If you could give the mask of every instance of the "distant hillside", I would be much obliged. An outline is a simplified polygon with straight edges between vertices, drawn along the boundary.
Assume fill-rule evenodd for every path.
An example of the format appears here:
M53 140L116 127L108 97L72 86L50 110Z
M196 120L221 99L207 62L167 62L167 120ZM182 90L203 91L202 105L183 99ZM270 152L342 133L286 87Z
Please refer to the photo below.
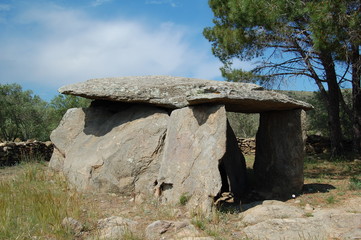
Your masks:
M311 99L314 98L314 93L316 92L310 91L286 91L280 90L276 92L279 92L295 99L303 101L306 101Z
M303 101L311 101L315 99L315 93L317 93L317 91L292 91L276 90L276 91L284 94L295 99ZM347 94L347 95L351 94L352 90L353 89L343 89L341 90L343 94ZM345 98L346 102L347 102L347 97Z

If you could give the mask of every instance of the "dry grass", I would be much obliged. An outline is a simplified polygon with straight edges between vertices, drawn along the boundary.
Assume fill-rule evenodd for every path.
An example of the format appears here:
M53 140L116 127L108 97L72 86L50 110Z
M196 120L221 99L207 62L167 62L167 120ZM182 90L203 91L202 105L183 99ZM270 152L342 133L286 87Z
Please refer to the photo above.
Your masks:
M43 163L35 162L29 162L15 167L0 169L2 177L0 179L0 239L30 239L36 237L39 239L51 238L60 239L72 239L72 233L62 227L60 222L67 216L79 217L80 213L80 203L78 194L69 190L63 178L59 176L47 171Z
M122 239L129 240L135 240L144 239L144 229L152 222L158 220L187 220L194 224L204 236L210 236L217 240L224 239L241 239L239 223L241 219L239 214L216 212L211 216L206 216L197 211L190 211L184 206L189 197L185 195L176 206L163 205L153 199L149 198L142 205L134 202L132 196L121 196L114 194L80 194L70 190L63 177L48 170L46 166L42 163L31 161L25 164L0 169L0 239L84 239L88 236L96 234L95 226L98 219L114 216L119 216L134 220L138 222L137 232L126 234ZM316 156L305 159L305 192L296 198L301 206L309 204L315 207L336 207L344 200L357 196L361 196L361 163L350 161L346 159L339 159L335 161L327 161L325 156ZM61 226L61 221L66 217L72 217L81 221L85 226L86 232L80 236L76 236L70 231ZM247 166L252 167L254 156L246 156Z
M308 156L305 160L304 174L305 178L305 191L299 198L303 204L307 204L308 203L314 206L327 207L327 206L332 207L336 204L350 198L357 196L361 196L361 163L358 161L353 161L353 158L341 158L329 160L329 156L325 155L317 155L313 156Z

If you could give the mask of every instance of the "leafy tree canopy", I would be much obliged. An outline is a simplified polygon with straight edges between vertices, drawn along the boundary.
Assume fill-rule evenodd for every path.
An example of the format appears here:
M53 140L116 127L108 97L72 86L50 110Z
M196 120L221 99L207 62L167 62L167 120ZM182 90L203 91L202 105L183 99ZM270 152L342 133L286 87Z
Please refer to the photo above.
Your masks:
M53 118L57 120L53 122L56 125L52 127L55 128L61 119L68 109L73 108L85 108L89 106L91 101L91 100L85 98L69 95L62 95L60 94L56 96L50 101L50 107L52 108L53 114Z
M340 105L345 108L349 118L353 120L354 140L354 152L361 151L361 58L360 54L361 38L361 2L354 0L209 0L209 4L214 13L213 27L205 28L204 35L212 44L213 54L219 58L224 64L221 70L224 77L232 81L242 79L249 82L252 78L261 84L272 83L276 80L288 80L292 77L302 76L314 80L320 90L321 98L327 110L332 152L337 155L342 152L342 133L340 119ZM232 68L233 59L247 60L258 59L254 69L249 73ZM340 89L345 82L352 82L352 111L347 105Z
M209 4L214 13L214 26L206 28L204 32L205 37L213 43L213 52L225 65L226 69L231 67L232 59L250 60L262 56L267 56L272 58L264 58L261 63L254 69L255 73L265 69L271 71L266 73L274 77L304 75L312 78L316 75L323 81L323 71L319 53L326 50L332 52L334 59L345 61L349 58L351 45L361 43L361 27L360 1L337 0L210 0ZM291 57L286 57L287 61L282 61L286 53L296 55ZM280 60L275 60L278 56ZM305 57L309 58L305 62ZM340 72L340 76L345 75Z
M5 85L0 85L0 106L1 104L0 113L0 139L9 140L13 140L16 138L27 139L36 137L41 138L45 138L48 133L42 125L46 120L46 114L43 113L46 108L47 103L37 96L33 95L32 91L23 91L21 86L17 84L7 84Z
M33 94L33 92L29 90L24 91L20 85L16 84L0 84L0 140L12 141L18 138L22 140L32 139L43 140L49 140L50 132L57 127L62 117L69 108L78 107L85 107L89 106L90 100L85 99L80 97L59 95L54 97L49 104L38 96Z

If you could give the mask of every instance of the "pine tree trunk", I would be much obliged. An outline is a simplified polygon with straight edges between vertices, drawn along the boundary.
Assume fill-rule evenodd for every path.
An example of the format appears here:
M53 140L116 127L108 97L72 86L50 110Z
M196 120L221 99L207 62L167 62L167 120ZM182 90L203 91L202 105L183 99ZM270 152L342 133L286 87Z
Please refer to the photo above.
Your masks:
M353 114L354 112L353 121L353 130L354 134L353 139L353 149L354 153L356 153L360 154L361 152L361 94L360 87L358 87L358 91L354 94L353 95Z
M324 68L326 75L328 90L327 100L328 120L329 132L330 136L331 148L331 152L332 156L341 155L343 151L342 138L341 124L340 119L340 97L339 93L340 91L337 79L334 62L332 57L329 52L320 52L320 59Z
M361 57L359 53L359 46L353 44L352 49L352 59L351 57L352 65L352 92L353 114L353 134L354 132L353 140L353 149L354 153L361 153L361 82L360 84L361 78Z
M331 145L331 152L332 156L336 156L342 154L343 150L342 139L342 135L340 119L340 104L338 90L338 84L334 82L329 82L328 85L329 90L328 101L328 120L330 137Z

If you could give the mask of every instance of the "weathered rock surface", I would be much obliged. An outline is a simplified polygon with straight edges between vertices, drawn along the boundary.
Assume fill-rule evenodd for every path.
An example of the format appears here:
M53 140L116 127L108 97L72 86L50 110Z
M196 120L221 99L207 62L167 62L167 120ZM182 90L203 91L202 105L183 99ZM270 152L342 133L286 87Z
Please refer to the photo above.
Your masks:
M304 240L305 239L327 239L327 228L322 222L316 221L310 221L309 219L301 218L297 219L293 218L291 219L273 219L264 221L255 225L250 226L245 228L244 231L248 238L253 239L277 240L282 239Z
M304 132L302 128L302 123L301 119L302 109L287 111L278 111L261 113L260 119L260 123L256 138L256 154L254 166L254 172L258 182L259 188L267 192L264 197L288 199L294 194L300 192L303 186L303 170L304 148Z
M130 232L135 232L138 224L138 222L128 219L117 216L113 216L108 218L98 220L97 228L99 233L97 237L99 237L96 239L122 239L122 237L126 234Z
M360 210L353 212L348 212L343 205L335 209L326 209L314 210L312 214L308 214L299 207L293 206L288 203L284 203L277 201L264 201L262 205L250 209L240 214L242 220L239 225L242 227L247 226L241 230L249 239L264 239L268 240L289 239L303 240L304 239L357 239L361 238L361 204L360 198L353 200L354 206Z
M85 82L68 85L59 89L60 93L85 97L92 99L98 99L114 101L143 103L147 103L159 106L173 109L186 107L187 106L205 103L222 104L226 106L227 111L240 112L259 112L277 110L288 110L301 108L307 110L312 109L312 106L306 103L292 99L285 95L271 91L266 91L258 85L246 83L235 83L198 79L181 77L161 76L142 76L140 77L124 77L112 78L92 79Z
M242 222L245 226L249 225L253 225L260 222L270 219L278 219L293 218L301 217L305 214L300 208L290 205L280 201L264 201L263 204L259 205L248 210L242 213L241 214Z
M70 217L67 217L62 220L62 226L67 229L72 231L74 234L79 235L84 228L83 224L79 222L79 221L75 219Z
M135 193L152 193L154 182L157 178L164 140L169 116L165 111L155 107L129 104L95 101L89 109L72 109L67 112L59 126L52 134L51 138L56 147L56 149L50 162L51 167L63 171L71 183L79 190L87 191L94 190L101 192L110 192L130 194Z
M197 208L210 213L214 202L224 193L231 192L225 202L237 205L247 189L245 160L239 149L235 135L227 120L226 111L247 112L261 112L260 125L257 137L257 151L254 169L258 182L274 197L287 198L301 190L303 183L303 147L301 111L313 108L309 104L294 100L282 94L265 90L257 85L233 83L167 76L147 76L98 79L62 87L59 92L95 99L89 109L72 109L67 112L59 126L51 136L55 149L49 166L62 171L76 188L83 191L111 192L136 195L134 199L139 202L155 191L164 203L178 204L182 196L187 196L187 207Z
M174 240L179 239L198 239L200 232L196 229L194 225L190 224L189 222L181 221L170 221L158 220L148 225L145 231L146 238L147 240L174 239Z
M63 170L65 157L67 153L71 150L73 143L79 134L81 134L84 128L85 122L85 112L83 109L73 108L67 111L64 115L59 125L51 134L50 138L55 146L53 154L49 164L50 167L56 170L61 171Z
M227 122L224 105L201 105L181 109L173 111L170 117L164 150L164 154L159 173L158 182L159 191L162 201L173 204L179 203L181 195L187 195L191 197L188 203L188 207L193 208L199 208L206 212L210 212L214 198L222 191L232 191L238 198L244 192L246 173L245 163L237 146L236 140ZM230 184L228 187L228 180Z

